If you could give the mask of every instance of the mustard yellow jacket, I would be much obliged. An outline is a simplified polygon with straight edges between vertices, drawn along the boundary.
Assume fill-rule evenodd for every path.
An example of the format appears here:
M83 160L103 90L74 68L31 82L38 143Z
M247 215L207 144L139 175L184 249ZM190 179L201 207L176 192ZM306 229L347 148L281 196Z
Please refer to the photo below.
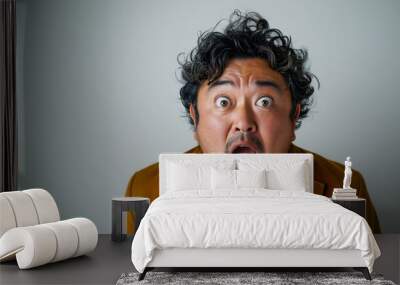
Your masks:
M312 153L314 156L314 193L317 194L331 197L334 187L338 188L342 187L344 171L344 165L327 159L317 154L296 146L292 144L289 150L289 153ZM152 201L159 196L159 172L158 163L155 163L133 174L126 188L125 196L135 196L148 197ZM366 199L366 219L374 233L381 233L380 227L375 209L369 196L365 182L361 174L357 171L353 169L352 178L352 187L358 190L358 197ZM128 217L128 233L133 233L133 220L134 218L131 213ZM186 152L187 153L203 153L199 145Z

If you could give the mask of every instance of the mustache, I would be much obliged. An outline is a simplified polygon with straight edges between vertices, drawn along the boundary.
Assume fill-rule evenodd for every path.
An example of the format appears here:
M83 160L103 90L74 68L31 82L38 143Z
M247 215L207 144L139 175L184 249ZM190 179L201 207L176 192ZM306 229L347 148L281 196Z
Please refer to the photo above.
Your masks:
M224 152L227 153L229 153L229 148L230 150L231 145L237 141L243 141L247 140L254 144L256 146L257 150L257 152L263 153L264 151L264 147L260 140L259 140L257 136L256 137L253 133L245 132L238 132L228 139L226 144Z

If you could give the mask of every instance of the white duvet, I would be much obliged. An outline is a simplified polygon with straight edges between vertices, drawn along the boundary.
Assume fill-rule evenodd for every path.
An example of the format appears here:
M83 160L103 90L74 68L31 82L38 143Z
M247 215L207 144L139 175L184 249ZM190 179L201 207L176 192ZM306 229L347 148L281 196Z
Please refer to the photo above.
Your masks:
M168 248L257 248L346 249L359 249L367 267L371 273L374 261L381 254L372 233L365 219L354 213L332 202L324 196L298 191L283 191L259 189L242 190L230 192L219 192L218 197L203 192L200 196L198 191L187 191L167 193L154 200L142 221L137 231L132 244L132 261L136 269L141 273L152 259L154 250Z

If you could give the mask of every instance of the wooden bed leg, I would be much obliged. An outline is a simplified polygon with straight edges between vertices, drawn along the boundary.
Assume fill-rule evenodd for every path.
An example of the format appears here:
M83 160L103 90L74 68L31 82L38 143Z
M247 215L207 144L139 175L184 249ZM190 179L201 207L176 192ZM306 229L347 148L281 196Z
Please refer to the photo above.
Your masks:
M139 274L138 281L140 281L144 279L147 272L148 271L147 267L146 267L143 272Z
M367 267L358 267L354 268L355 270L360 271L362 272L365 278L365 279L369 280L373 280L371 278L371 276Z

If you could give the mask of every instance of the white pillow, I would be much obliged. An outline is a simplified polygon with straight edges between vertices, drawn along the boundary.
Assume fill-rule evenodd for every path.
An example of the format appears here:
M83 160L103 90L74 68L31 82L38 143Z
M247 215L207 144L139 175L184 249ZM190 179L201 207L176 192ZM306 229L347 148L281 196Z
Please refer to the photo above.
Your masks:
M240 188L267 188L267 181L266 172L263 168L262 170L236 170L237 182L237 187Z
M222 189L227 190L237 190L241 188L266 188L266 174L265 170L228 170L218 169L212 168L211 173L211 188L214 190L218 190Z
M166 169L167 174L166 185L167 191L181 191L197 189L198 190L211 190L211 168L222 169L234 169L235 165L235 161L212 161L194 162L190 160L183 160L181 161L171 161L167 162Z
M267 170L267 188L275 190L281 190L306 191L308 183L307 182L307 166L305 162L304 162L293 165L293 166L289 168L278 168Z
M236 189L236 171L234 170L227 170L211 168L211 188L212 190L225 189L232 190Z

